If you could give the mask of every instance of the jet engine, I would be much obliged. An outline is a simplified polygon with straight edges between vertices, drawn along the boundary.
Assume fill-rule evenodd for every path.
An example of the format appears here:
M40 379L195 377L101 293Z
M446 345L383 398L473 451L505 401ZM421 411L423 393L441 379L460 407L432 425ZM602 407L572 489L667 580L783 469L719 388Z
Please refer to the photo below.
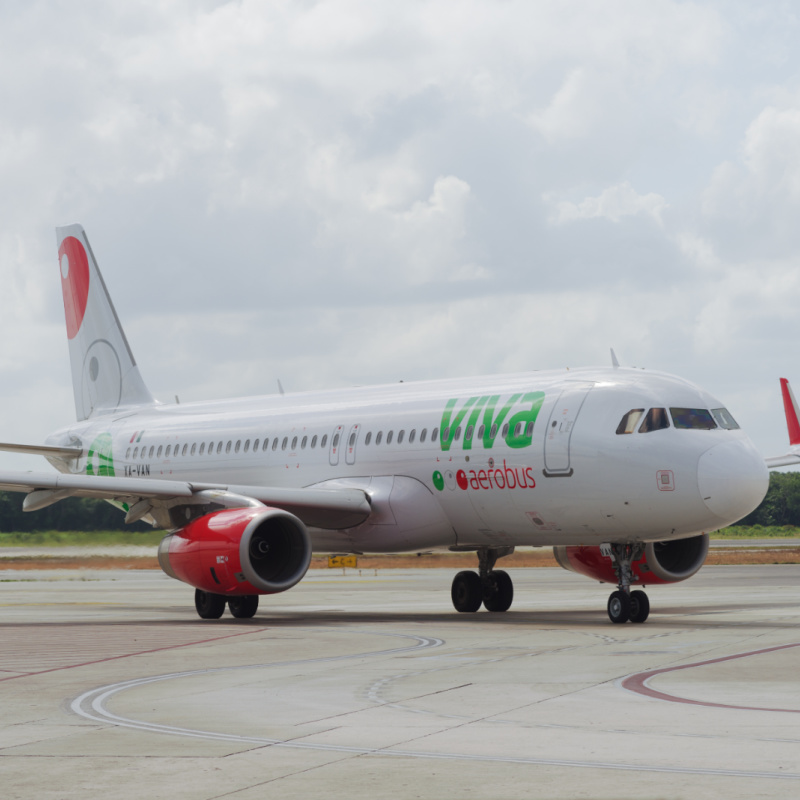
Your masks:
M305 526L297 517L283 510L262 506L225 509L207 514L194 520L181 529L166 535L159 546L158 559L162 570L171 577L185 582L203 591L219 595L235 596L278 593L291 588L301 580L308 569L311 557L311 541Z
M659 584L683 581L696 573L704 563L708 553L709 539L707 533L689 538L660 542L650 542L645 545L643 554L631 562L631 584ZM561 567L599 581L614 584L618 583L611 556L603 553L600 546L555 546L554 556Z

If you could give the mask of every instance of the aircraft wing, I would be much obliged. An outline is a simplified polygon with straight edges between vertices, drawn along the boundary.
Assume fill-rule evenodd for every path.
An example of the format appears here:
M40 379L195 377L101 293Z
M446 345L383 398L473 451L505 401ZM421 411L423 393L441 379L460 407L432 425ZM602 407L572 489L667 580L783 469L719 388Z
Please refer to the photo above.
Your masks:
M170 504L179 503L181 499L200 501L213 499L214 494L246 497L276 508L281 508L295 515L307 526L329 529L340 529L354 526L364 521L372 511L366 492L353 488L285 488L131 478L110 477L74 474L0 471L0 489L27 493L22 509L33 511L70 496L99 498L126 503L130 508L147 500ZM140 517L127 519L133 522Z
M786 378L781 378L780 381L790 445L789 452L782 456L765 458L765 462L769 468L800 464L800 422L797 402L789 382Z

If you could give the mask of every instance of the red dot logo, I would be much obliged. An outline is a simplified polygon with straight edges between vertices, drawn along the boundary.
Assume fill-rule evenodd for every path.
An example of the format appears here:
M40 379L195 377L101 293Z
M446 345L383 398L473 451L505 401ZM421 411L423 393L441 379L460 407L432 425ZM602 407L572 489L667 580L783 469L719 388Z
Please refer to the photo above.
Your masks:
M464 470L457 470L456 478L459 488L465 491L468 487L468 479L466 474Z
M72 339L76 336L81 326L87 305L89 288L89 271L87 254L81 242L77 238L69 236L63 240L59 249L59 258L62 280L62 290L64 303L68 337Z

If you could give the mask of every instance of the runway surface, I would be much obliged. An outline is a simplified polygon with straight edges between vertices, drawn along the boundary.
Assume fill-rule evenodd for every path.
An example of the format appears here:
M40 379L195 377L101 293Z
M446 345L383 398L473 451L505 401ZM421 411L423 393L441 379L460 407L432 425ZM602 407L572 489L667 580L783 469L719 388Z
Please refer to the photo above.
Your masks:
M192 589L153 571L0 571L0 782L4 798L143 797L254 799L268 797L429 798L733 798L800 797L800 566L707 567L685 584L648 589L653 610L647 624L612 626L604 610L609 589L558 569L512 570L516 599L509 613L457 614L449 604L449 570L315 570L294 590L263 600L254 620L200 621L195 615Z

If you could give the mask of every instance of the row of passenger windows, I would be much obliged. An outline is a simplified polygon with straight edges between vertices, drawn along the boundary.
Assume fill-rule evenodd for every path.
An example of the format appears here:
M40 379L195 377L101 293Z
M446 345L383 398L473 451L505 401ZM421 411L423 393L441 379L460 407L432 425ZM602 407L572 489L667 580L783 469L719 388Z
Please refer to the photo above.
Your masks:
M645 433L670 427L670 416L675 429L690 429L709 430L719 428L729 430L738 429L739 426L728 410L724 408L712 409L699 409L691 408L669 407L669 416L665 408L650 408L645 416L645 409L632 409L624 415L616 430L617 434L630 434L636 432Z
M226 454L243 452L248 453L251 449L251 439L234 441L231 440L205 443L188 443L163 446L150 445L149 450L147 446L128 448L126 452L126 459L135 460L149 458L173 458L198 455L222 454L223 450ZM277 437L273 439L264 438L262 443L260 437L252 441L252 452L270 450L270 440L272 451L277 450L281 439ZM328 435L324 434L319 441L319 447L326 448L328 440ZM318 435L311 436L310 447L316 448L318 443ZM302 436L301 448L305 449L309 444L309 436ZM289 441L289 437L284 437L281 448L286 451ZM298 436L292 438L292 450L297 450ZM338 433L334 436L338 443Z
M129 447L126 452L126 459L136 460L185 457L186 456L221 454L256 452L274 451L278 449L296 451L299 443L300 449L326 448L329 436L325 434L321 438L316 435L310 436L292 436L290 449L288 435L281 441L280 437L252 440L252 449L250 439L233 441L212 441L208 443L187 443L171 445L158 445ZM406 430L400 429L395 440L393 429L385 433L379 430L374 437L372 431L367 433L363 445L368 446L374 441L375 446L383 444L390 445L394 440L398 446L405 441L412 445L417 439L417 429L410 430L406 440ZM470 424L463 433L465 441L472 441L473 437L479 440L483 439L487 428L483 425L476 427ZM453 430L449 428L444 429L442 438L446 441L454 440L459 442L462 437L462 427L458 426ZM518 423L513 430L514 436L521 436L524 430L527 436L532 436L533 422L528 422L527 427L522 423ZM419 432L418 443L425 443L428 438L428 429L424 428ZM430 441L435 444L439 435L439 427L434 427L430 435ZM492 440L497 436L498 427L495 423L489 430L489 435ZM349 438L349 446L354 447L357 437L357 431L352 431ZM337 431L334 435L331 445L335 448L339 446L340 435ZM501 437L505 438L509 432L509 424L504 424Z

